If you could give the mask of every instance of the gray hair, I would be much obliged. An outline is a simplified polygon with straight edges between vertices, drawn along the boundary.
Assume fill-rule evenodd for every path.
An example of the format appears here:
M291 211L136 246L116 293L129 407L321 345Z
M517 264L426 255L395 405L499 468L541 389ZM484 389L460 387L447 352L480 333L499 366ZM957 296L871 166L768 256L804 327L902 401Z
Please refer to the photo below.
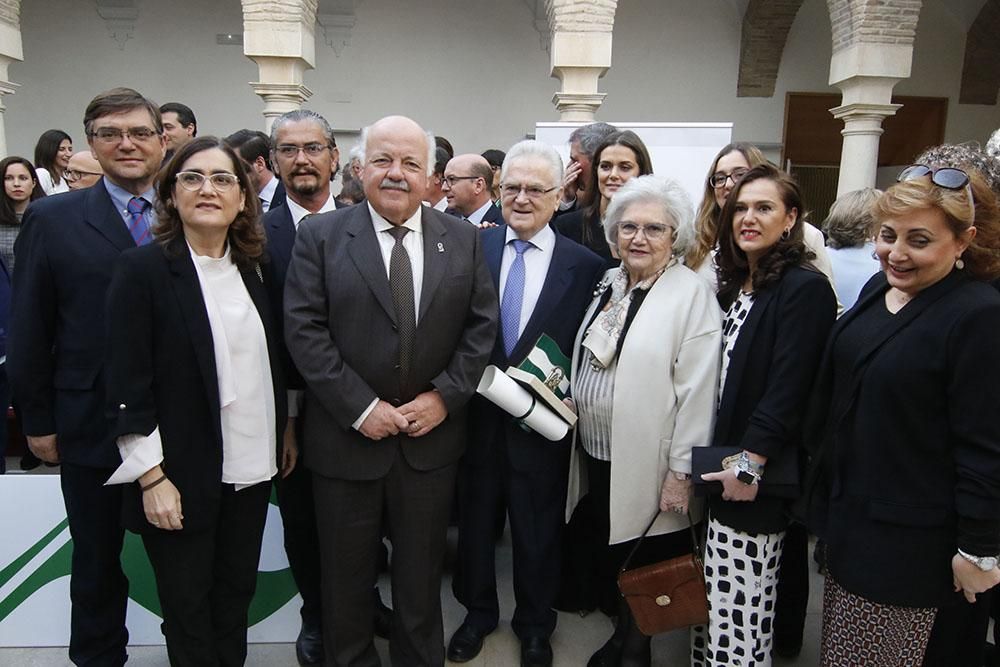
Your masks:
M426 176L430 177L434 173L434 169L436 161L436 151L437 147L434 134L421 128L424 134L428 149L427 159ZM366 158L367 142L371 125L362 128L357 146L354 148L358 151L357 156L363 166L366 164ZM354 149L352 149L352 159L354 156Z
M277 148L277 135L280 129L288 124L305 121L311 121L318 125L331 148L335 147L336 143L333 130L329 123L322 115L307 109L300 109L284 113L276 119L272 125L271 130L270 140L272 148Z
M993 157L981 149L978 143L969 142L961 144L944 144L926 149L915 159L915 163L935 167L949 167L967 170L972 169L980 173L992 191L1000 198L1000 158Z
M828 235L827 245L834 249L859 247L874 237L876 223L873 211L874 202L883 194L881 190L865 188L846 193L837 199L831 207L828 215L822 226L823 231Z
M592 157L600 144L609 136L619 130L616 127L607 123L601 122L597 122L579 127L572 132L569 138L569 144L578 143L580 147L581 151Z
M501 168L500 179L503 181L510 166L514 160L525 158L539 158L546 161L551 176L550 185L556 187L561 186L563 171L562 159L557 151L551 145L532 139L528 139L517 143L507 152Z
M661 206L668 220L674 230L672 252L676 256L683 255L693 240L694 226L694 208L690 197L685 189L675 180L650 174L632 178L615 193L608 205L603 223L607 240L613 246L617 245L617 227L626 209L636 203L653 203Z
M1000 159L1000 128L999 130L994 131L988 141L985 149L986 153L995 159Z

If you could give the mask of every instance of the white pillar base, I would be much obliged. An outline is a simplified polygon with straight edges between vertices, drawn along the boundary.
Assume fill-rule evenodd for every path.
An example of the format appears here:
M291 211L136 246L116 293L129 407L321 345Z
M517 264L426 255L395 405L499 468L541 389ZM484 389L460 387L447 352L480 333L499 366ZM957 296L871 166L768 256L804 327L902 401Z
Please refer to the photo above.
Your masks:
M556 92L553 96L552 101L560 115L560 121L571 121L594 122L596 113L607 94L602 93L586 93Z

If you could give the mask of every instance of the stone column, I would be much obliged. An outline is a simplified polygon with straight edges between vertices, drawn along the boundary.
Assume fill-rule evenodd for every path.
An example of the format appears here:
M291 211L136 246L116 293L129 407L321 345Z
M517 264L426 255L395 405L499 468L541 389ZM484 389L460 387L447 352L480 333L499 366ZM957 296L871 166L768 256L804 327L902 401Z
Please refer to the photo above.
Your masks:
M8 68L11 63L23 60L22 42L19 17L21 0L0 0L0 159L8 155L7 149L4 118L5 107L3 103L3 97L14 93L19 84L9 81Z
M900 104L854 103L840 106L830 110L834 117L844 121L845 126L841 133L844 138L843 142L837 196L859 189L873 187L876 182L877 159L879 151L880 137L883 132L882 122L886 117L894 115Z
M249 83L255 92L264 100L264 131L269 132L274 119L286 112L300 108L313 93L303 84L305 71L315 66L315 40L314 36L317 0L242 0L244 19L244 54L258 65L259 81Z
M611 66L613 25L618 0L545 0L545 8L551 33L550 63L552 75L561 81L561 90L554 95L552 100L560 114L560 121L592 122L606 95L598 90L598 81Z

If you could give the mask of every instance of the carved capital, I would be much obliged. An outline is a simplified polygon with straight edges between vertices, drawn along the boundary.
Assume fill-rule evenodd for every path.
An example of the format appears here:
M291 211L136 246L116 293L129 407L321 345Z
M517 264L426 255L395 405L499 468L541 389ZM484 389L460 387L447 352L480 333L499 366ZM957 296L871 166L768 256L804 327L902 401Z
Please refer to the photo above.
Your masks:
M132 38L139 12L135 5L134 0L97 0L96 6L97 12L104 21L108 30L110 37L117 43L120 50L124 50L126 42Z

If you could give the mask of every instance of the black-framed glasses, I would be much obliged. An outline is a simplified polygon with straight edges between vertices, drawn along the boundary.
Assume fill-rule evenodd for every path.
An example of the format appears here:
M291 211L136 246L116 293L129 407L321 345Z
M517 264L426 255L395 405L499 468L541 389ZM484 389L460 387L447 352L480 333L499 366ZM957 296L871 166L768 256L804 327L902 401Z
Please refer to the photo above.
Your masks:
M961 190L971 183L968 174L961 169L950 167L942 167L934 168L921 164L913 164L903 169L897 177L897 182L902 182L919 179L929 175L933 184L949 190Z
M179 185L186 190L191 191L197 191L201 189L206 179L209 181L214 189L219 192L225 192L230 190L233 186L237 185L239 181L237 176L228 172L218 172L207 175L191 171L183 171L176 174L176 180Z
M672 231L672 227L668 225L657 223L652 223L643 225L631 222L618 223L618 233L621 238L626 239L630 239L636 236L641 230L648 241L657 241L663 239Z
M63 178L69 182L74 182L85 176L91 175L98 176L103 176L102 173L77 170L65 170L63 173Z
M449 187L453 187L457 182L464 180L475 180L481 178L480 176L446 176L442 178L442 183L447 183Z
M727 181L731 179L734 185L741 178L750 170L747 168L737 168L728 173L718 172L712 175L709 180L710 184L715 188L719 188L724 187Z
M323 151L330 148L329 144L315 143L310 143L300 146L292 144L280 144L276 146L275 153L281 157L286 159L296 157L300 151L304 152L308 157L317 157L323 153Z
M508 184L501 184L501 193L504 198L512 199L515 198L522 192L530 199L537 199L557 189L558 185L547 189L542 186L510 183Z
M124 129L109 127L101 127L90 133L91 137L104 144L116 144L121 142L126 134L132 142L146 142L160 135L155 129L143 126Z

